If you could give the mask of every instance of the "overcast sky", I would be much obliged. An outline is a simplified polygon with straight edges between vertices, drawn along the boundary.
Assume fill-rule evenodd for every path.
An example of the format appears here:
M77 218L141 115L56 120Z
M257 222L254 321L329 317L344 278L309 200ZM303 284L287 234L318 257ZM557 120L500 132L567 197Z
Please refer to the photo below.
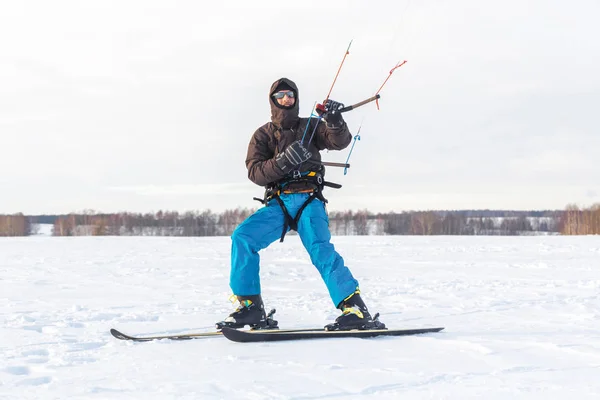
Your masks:
M340 190L326 189L330 210L363 209L380 212L435 209L560 209L571 203L587 206L600 201L600 1L596 0L510 0L490 2L477 0L317 1L75 1L0 1L0 213L65 213L90 209L104 212L213 209L260 206L251 197L262 197L262 189L248 181L244 160L251 134L270 118L268 88L279 77L292 78L300 88L300 114L308 117L315 102L325 98L350 39L353 45L330 98L350 105L373 95L399 60L409 61L394 73L381 93L379 112L374 103L344 114L353 134L363 125L345 176L340 168L328 168L327 179L344 185ZM325 161L345 162L348 150L322 153Z

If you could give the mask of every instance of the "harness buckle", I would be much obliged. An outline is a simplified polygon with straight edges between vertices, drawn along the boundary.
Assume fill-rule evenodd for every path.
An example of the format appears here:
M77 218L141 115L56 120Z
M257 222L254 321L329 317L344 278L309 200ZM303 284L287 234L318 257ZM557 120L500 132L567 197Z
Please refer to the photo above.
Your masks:
M298 170L294 170L293 173L293 179L300 179L301 177L301 172Z

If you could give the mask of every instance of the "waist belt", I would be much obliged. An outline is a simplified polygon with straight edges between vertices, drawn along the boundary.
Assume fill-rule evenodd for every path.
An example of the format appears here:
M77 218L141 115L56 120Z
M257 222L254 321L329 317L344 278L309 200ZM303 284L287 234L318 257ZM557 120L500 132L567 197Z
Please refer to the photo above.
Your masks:
M292 178L283 180L267 186L263 199L254 197L254 199L266 205L270 200L275 199L283 211L284 219L284 223L283 230L281 235L280 242L283 242L288 229L297 231L298 227L298 223L303 210L315 199L320 199L324 204L329 202L323 197L322 192L324 186L332 187L337 189L342 187L342 185L324 181L321 173L312 171L301 173L295 170ZM309 197L302 205L296 214L295 218L291 216L279 194L292 194L294 193L309 193ZM305 188L296 190L287 187L296 183L302 183L313 186L312 188Z

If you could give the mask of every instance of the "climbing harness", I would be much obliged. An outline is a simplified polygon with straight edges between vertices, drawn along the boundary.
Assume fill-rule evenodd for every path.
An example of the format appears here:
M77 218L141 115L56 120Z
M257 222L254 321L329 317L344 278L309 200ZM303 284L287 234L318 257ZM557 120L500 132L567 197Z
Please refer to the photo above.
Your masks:
M264 198L260 198L254 197L254 199L267 206L271 200L275 200L281 208L284 215L284 224L280 240L282 243L286 234L289 230L297 231L300 218L303 211L310 203L316 199L321 200L325 205L328 201L323 196L322 191L325 186L338 189L342 187L342 185L324 180L322 171L311 171L301 172L297 170L292 173L291 178L280 181L266 187ZM308 193L309 197L298 210L294 218L292 217L280 196L282 194L291 194L294 193Z

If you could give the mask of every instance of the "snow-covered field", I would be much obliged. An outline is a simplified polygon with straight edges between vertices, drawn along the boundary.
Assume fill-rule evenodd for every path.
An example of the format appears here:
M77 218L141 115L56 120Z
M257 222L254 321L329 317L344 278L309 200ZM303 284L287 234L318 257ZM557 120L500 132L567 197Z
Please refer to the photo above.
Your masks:
M600 399L600 237L368 237L334 237L334 243L360 282L366 303L388 326L399 328L446 326L442 333L411 337L244 344L230 342L221 337L181 342L130 343L114 339L109 333L111 326L135 334L168 333L208 330L233 309L228 300L229 238L89 237L67 238L39 237L0 239L0 399L463 399ZM338 316L318 275L309 262L297 236L288 236L283 244L275 243L262 254L263 295L268 307L275 307L281 327L320 327Z

